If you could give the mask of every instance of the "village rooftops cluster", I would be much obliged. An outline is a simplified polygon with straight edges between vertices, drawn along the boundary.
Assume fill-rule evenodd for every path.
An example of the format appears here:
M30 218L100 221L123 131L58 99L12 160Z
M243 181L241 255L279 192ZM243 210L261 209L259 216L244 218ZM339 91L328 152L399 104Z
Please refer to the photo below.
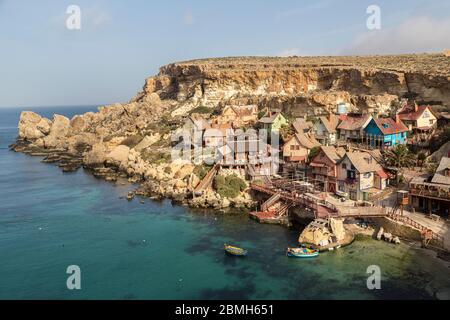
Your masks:
M279 110L268 109L262 117L258 118L260 111L256 105L239 106L235 105L225 106L220 114L209 118L196 114L190 116L183 129L200 132L200 139L193 139L198 146L210 148L216 164L232 170L236 170L252 179L264 176L272 176L281 172L286 173L303 171L303 176L311 179L321 191L344 194L353 200L368 201L387 188L391 174L381 164L381 151L407 142L409 131L421 130L426 127L433 128L436 124L436 118L430 107L404 103L394 118L381 118L368 114L348 114L343 104L337 105L337 112L309 119L305 117L296 118L291 121ZM279 146L266 137L282 137ZM264 137L260 136L261 129L268 134Z

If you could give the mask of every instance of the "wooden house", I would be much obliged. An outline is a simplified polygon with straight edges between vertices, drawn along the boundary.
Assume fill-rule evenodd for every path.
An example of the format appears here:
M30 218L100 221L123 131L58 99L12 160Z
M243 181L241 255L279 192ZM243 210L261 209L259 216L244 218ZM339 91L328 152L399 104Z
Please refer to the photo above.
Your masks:
M333 146L321 146L320 150L316 156L312 159L309 165L312 168L311 175L313 182L317 189L327 192L335 193L337 189L337 164L345 154L345 150L342 148L336 148Z
M261 125L262 129L266 129L269 134L272 132L279 132L280 129L284 126L288 125L289 123L287 119L285 118L281 112L275 112L269 111L267 115L259 120L259 122Z
M311 121L307 121L306 119L302 118L297 118L292 122L292 126L295 132L301 134L307 134L311 133L314 125L313 124Z
M318 118L318 119L314 124L314 131L315 137L321 144L326 146L335 144L337 139L337 127L340 121L340 117L331 113L330 115L326 116L322 116Z
M232 123L235 128L240 128L245 126L252 125L258 122L258 106L256 105L237 106L233 105L225 106L217 120L220 123Z
M411 181L410 186L411 205L418 210L430 214L435 214L443 217L447 219L449 218L450 206L450 158L446 157L443 157L434 175L429 177L428 176L416 177Z
M414 105L408 105L406 102L402 109L398 112L398 116L401 121L407 126L410 131L419 132L425 132L430 131L436 127L438 118L434 113L430 106L420 106L414 102Z
M320 144L314 137L304 133L297 133L292 137L287 141L286 141L282 148L284 161L287 162L305 163L307 161L310 150L315 147L319 147Z
M364 130L372 119L372 115L347 115L340 123L337 128L339 136L339 140L349 142L361 142L364 136Z
M397 115L396 120L389 118L373 118L365 128L364 131L364 141L370 146L383 148L388 147L393 147L399 144L407 144L408 129L403 123Z
M338 191L348 194L351 200L360 201L369 201L374 196L378 194L383 190L387 188L389 177L377 160L377 157L371 153L373 152L357 150L348 150L338 164L337 176L338 180Z

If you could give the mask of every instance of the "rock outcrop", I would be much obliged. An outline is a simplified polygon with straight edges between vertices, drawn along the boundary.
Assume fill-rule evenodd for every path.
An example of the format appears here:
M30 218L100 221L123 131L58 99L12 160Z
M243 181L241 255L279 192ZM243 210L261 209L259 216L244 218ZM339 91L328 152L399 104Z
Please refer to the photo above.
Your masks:
M227 102L251 104L256 103L261 107L270 106L280 107L301 115L305 111L310 114L319 114L330 108L335 108L337 103L348 103L350 110L362 110L371 112L385 112L404 95L414 96L420 100L450 105L450 59L443 54L421 54L417 55L346 57L298 57L280 58L258 57L225 58L198 60L176 63L162 67L158 76L148 78L142 92L132 100L145 102L156 93L163 99L169 99L177 102L177 107L171 115L181 115L199 105L213 107Z

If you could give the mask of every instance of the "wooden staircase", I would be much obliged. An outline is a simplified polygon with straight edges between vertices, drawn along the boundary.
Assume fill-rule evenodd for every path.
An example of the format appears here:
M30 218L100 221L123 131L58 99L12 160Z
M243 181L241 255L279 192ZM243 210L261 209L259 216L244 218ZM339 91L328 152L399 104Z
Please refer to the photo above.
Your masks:
M276 204L280 199L280 194L275 194L271 196L267 201L263 203L260 210L264 212L269 210L269 208Z
M215 176L216 176L220 168L220 164L216 164L207 174L194 190L194 194L198 195L202 195L203 191L211 187Z

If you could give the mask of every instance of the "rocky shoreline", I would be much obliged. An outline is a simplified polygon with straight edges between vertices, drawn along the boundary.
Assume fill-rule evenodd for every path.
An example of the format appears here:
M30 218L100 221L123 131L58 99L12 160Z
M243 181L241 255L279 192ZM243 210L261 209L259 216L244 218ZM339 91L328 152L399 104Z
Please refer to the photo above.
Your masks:
M207 190L200 196L194 197L193 192L200 179L194 172L195 166L191 164L175 163L152 164L143 160L135 149L124 146L117 146L103 164L92 162L92 153L96 151L88 147L75 153L63 148L45 148L38 146L35 142L24 139L18 138L16 142L9 146L12 151L24 153L30 156L43 157L41 163L54 164L65 173L75 172L81 168L94 176L109 182L116 182L120 179L126 179L131 183L135 183L139 186L127 195L127 199L131 200L136 196L146 197L155 200L170 199L175 203L193 208L207 208L224 210L229 208L248 209L255 207L256 203L249 190L245 190L237 198L228 198L222 197L216 192L212 190Z

